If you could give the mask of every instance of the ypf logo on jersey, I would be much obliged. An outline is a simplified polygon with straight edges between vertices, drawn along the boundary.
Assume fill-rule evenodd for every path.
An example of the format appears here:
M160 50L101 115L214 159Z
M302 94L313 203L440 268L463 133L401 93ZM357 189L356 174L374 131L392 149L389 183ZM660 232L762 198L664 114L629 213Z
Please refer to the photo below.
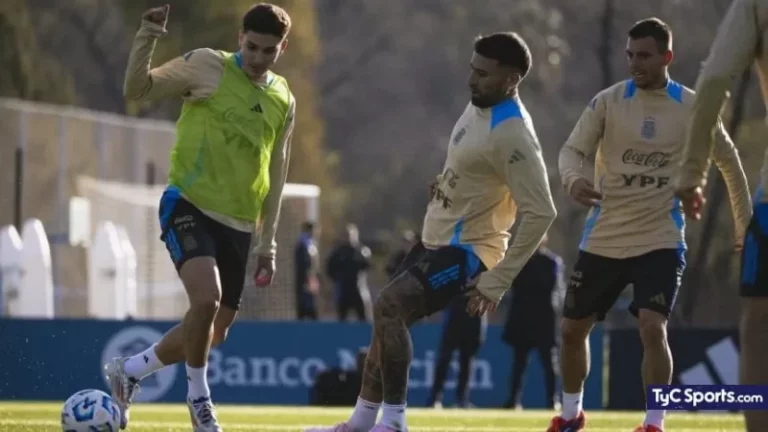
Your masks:
M128 357L140 353L162 338L162 333L149 327L141 326L133 326L125 328L113 335L104 347L101 358L101 364L104 365L116 357ZM142 402L150 402L162 398L172 387L175 381L177 373L177 365L170 365L143 379L140 384L141 389L134 400ZM109 383L104 379L109 388Z

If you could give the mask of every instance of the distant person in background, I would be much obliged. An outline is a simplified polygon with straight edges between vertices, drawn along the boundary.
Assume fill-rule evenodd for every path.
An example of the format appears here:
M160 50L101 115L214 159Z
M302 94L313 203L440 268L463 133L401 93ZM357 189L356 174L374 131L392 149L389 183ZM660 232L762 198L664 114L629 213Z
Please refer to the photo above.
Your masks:
M350 310L354 311L359 321L367 321L367 311L371 302L367 283L366 272L371 266L370 260L371 256L371 250L360 243L358 227L353 224L348 224L346 228L346 236L332 251L327 261L326 270L328 277L334 282L335 290L335 295L338 317L340 321L345 321Z
M522 383L530 351L536 349L543 367L545 383L546 408L555 409L556 397L555 381L558 374L557 347L557 325L562 309L566 287L563 260L546 247L547 237L545 236L539 248L525 265L512 285L510 304L502 336L502 340L514 348L514 358L509 399L505 405L506 408L521 407Z
M392 279L397 273L401 263L403 262L408 253L413 247L415 245L420 242L420 237L411 230L405 230L402 235L400 247L391 254L385 268L386 273L389 279Z
M300 320L306 319L311 320L317 320L318 316L316 304L316 299L319 292L318 263L318 250L314 238L314 224L311 222L305 222L302 226L302 231L294 250L296 299L297 317Z
M462 408L470 408L468 388L471 372L472 362L483 342L487 328L487 314L471 316L467 311L469 300L469 296L459 296L453 300L449 307L445 310L442 337L440 344L439 355L436 365L434 381L430 396L427 402L427 406L436 407L442 406L442 394L450 363L456 350L459 354L459 373L457 379L455 406Z

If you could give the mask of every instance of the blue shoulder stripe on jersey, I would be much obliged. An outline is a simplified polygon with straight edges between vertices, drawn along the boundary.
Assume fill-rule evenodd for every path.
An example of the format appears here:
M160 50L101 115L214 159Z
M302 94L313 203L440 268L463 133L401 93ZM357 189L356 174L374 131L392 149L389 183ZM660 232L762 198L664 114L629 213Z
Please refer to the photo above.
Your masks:
M510 98L496 105L491 108L491 118L490 129L492 130L501 123L511 118L523 118L521 107L519 105L516 100Z
M635 95L636 91L636 86L633 80L631 79L630 79L626 81L626 83L624 95L624 99L628 99L633 97Z
M682 99L683 89L682 85L668 78L667 88L666 86L667 93L672 99L681 104L683 101Z
M669 78L666 88L667 93L671 99L679 103L682 103L683 87L682 85L670 79ZM633 80L629 78L626 82L623 98L626 99L632 98L636 94L637 88Z

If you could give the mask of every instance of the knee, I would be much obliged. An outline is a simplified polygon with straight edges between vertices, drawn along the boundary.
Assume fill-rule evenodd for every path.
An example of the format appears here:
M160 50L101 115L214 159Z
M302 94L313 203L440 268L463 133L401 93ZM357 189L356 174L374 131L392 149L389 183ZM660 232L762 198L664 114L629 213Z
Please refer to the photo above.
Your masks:
M576 346L583 345L586 341L592 326L592 320L580 320L564 319L561 325L562 344L566 346Z
M190 306L198 312L203 313L211 313L215 314L220 309L220 295L214 291L209 293L201 293L196 296L190 296Z
M374 322L380 322L384 320L395 320L401 318L401 312L400 301L396 296L389 292L383 291L376 300L373 307Z
M220 297L214 294L202 295L195 297L190 297L190 309L196 316L209 318L213 320L220 308Z
M218 281L218 277L214 261L208 257L192 258L181 268L180 275L188 295L191 310L197 315L213 318L218 311L221 299L221 292Z
M641 310L639 316L639 330L641 339L644 346L653 345L657 345L661 343L666 343L667 338L666 325L666 319L662 315L652 311Z

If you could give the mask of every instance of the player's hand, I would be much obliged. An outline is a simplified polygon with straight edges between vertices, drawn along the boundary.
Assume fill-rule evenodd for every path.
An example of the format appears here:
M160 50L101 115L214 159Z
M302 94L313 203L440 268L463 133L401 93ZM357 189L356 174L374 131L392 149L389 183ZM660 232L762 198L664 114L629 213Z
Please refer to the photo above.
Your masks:
M260 255L256 259L256 268L254 276L254 282L257 287L265 287L271 284L276 268L274 258Z
M702 187L698 186L697 187L677 190L676 195L681 201L685 215L690 218L697 221L701 219L701 211L706 201L703 195Z
M470 291L466 294L469 298L466 311L471 316L481 316L488 312L494 312L496 309L496 302L490 299L483 294L476 288Z
M165 6L149 9L143 13L142 18L145 20L161 26L165 28L168 18L169 13L170 5L166 4Z
M603 199L603 195L594 189L594 185L588 180L584 178L578 178L572 185L570 192L571 197L583 205L590 207L599 205L599 201Z

